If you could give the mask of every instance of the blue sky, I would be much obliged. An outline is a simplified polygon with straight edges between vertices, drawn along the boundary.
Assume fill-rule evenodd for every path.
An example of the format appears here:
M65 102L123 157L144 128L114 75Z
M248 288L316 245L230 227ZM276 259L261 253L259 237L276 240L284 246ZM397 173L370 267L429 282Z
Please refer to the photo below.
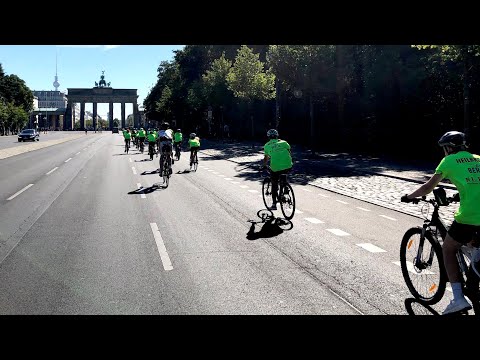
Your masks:
M39 45L0 45L0 62L6 74L14 74L23 79L31 90L54 90L55 65L57 56L57 72L60 85L58 90L65 91L69 88L92 88L99 81L103 69L105 72L105 80L111 83L111 87L118 88L138 89L138 102L140 106L157 79L157 69L161 61L172 60L174 55L173 50L182 49L185 45ZM98 104L97 110L99 115L105 119L108 111L108 104ZM121 105L117 102L114 106L114 117L121 118ZM132 110L131 104L126 104L126 115L130 114ZM86 104L86 111L92 111L92 104Z

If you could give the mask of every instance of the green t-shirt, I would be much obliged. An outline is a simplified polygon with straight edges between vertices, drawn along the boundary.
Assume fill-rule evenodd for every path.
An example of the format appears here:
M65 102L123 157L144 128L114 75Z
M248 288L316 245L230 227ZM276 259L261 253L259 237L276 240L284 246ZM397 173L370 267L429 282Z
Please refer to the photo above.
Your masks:
M272 139L265 144L264 149L265 155L270 156L270 166L271 170L275 172L291 168L293 164L290 152L290 147L289 143L283 140L276 139Z
M188 142L190 147L200 147L200 141L198 137L194 138L196 139L189 139Z
M480 225L480 155L471 154L467 151L461 151L456 153L445 156L435 170L435 174L440 174L445 178L450 180L456 187L460 195L460 205L454 217L458 223L476 225Z
M174 141L177 142L181 142L183 139L183 134L180 132L176 132L174 135Z
M125 139L129 139L127 140L131 139L131 135L130 132L126 131L125 133L124 131L124 135L123 133Z
M144 130L139 130L137 134L137 137L142 138L143 138L147 135L146 134Z
M149 142L155 142L157 138L156 134L154 133L149 133L147 136L148 143Z

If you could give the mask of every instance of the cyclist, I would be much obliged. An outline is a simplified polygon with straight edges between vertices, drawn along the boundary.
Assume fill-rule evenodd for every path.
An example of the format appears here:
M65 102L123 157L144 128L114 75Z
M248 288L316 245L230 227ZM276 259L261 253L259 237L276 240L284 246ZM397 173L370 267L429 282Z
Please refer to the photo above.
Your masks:
M157 137L154 131L152 130L150 130L147 136L147 139L149 147L148 151L150 156L150 159L153 160L153 155L156 151L155 150L156 141Z
M474 231L480 231L480 156L468 152L464 133L456 131L447 131L439 140L437 144L443 148L445 156L438 165L433 176L425 183L412 193L402 196L401 201L408 202L412 199L426 195L432 191L442 179L449 179L457 188L460 198L460 205L454 216L454 220L449 229L444 241L442 250L446 272L452 288L454 298L443 311L444 315L472 308L464 296L461 283L461 275L456 256L457 251L461 246L473 240Z
M195 133L191 133L189 136L188 145L191 152L190 157L190 166L192 166L194 160L197 155L197 151L199 150L200 145L200 141L199 137L197 137Z
M163 172L162 163L162 155L166 155L166 156L170 157L172 166L174 164L173 153L173 131L170 127L169 122L163 122L158 133L159 137L160 157L160 171L159 175L163 177L162 170ZM172 170L170 167L170 174L172 174Z
M267 136L269 140L264 146L264 153L263 168L267 167L268 160L270 160L270 175L272 183L272 205L270 210L276 210L278 187L278 182L281 174L286 174L290 172L293 164L291 153L291 147L287 141L279 139L279 132L275 129L271 129L267 131Z
M129 149L130 145L131 135L129 128L125 128L127 129L124 129L123 133L125 144L125 148L124 152L127 152L127 146Z
M137 135L137 139L138 145L141 151L143 152L143 148L146 136L145 130L141 127L138 132Z
M176 151L178 147L178 151L180 152L181 146L181 144L183 140L183 135L181 131L181 129L177 129L174 134L174 146Z

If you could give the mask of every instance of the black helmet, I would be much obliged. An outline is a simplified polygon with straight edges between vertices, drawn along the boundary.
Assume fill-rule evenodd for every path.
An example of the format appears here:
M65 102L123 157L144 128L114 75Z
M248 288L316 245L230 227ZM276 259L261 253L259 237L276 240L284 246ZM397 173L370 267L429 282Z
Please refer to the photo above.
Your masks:
M438 144L440 146L447 146L456 147L465 146L466 144L465 134L461 132L455 131L451 131L447 132L439 139Z
M176 132L181 132L181 129L177 129Z
M277 130L275 129L271 129L267 131L267 137L271 139L274 138L278 138L279 134Z
M163 122L161 125L161 129L166 130L168 129L170 125L169 124L168 122Z

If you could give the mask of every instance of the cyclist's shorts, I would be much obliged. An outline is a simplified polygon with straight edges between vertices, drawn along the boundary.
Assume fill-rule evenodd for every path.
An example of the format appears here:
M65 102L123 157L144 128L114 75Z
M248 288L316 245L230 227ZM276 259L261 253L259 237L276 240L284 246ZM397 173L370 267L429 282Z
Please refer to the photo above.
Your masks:
M193 151L198 151L200 147L191 147L190 150Z
M172 146L171 141L167 141L163 142L160 142L160 146L162 153L168 152L172 152Z
M477 233L480 234L480 225L474 225L458 223L456 220L454 220L447 233L456 241L462 244L468 244L473 239L475 232L479 232Z

